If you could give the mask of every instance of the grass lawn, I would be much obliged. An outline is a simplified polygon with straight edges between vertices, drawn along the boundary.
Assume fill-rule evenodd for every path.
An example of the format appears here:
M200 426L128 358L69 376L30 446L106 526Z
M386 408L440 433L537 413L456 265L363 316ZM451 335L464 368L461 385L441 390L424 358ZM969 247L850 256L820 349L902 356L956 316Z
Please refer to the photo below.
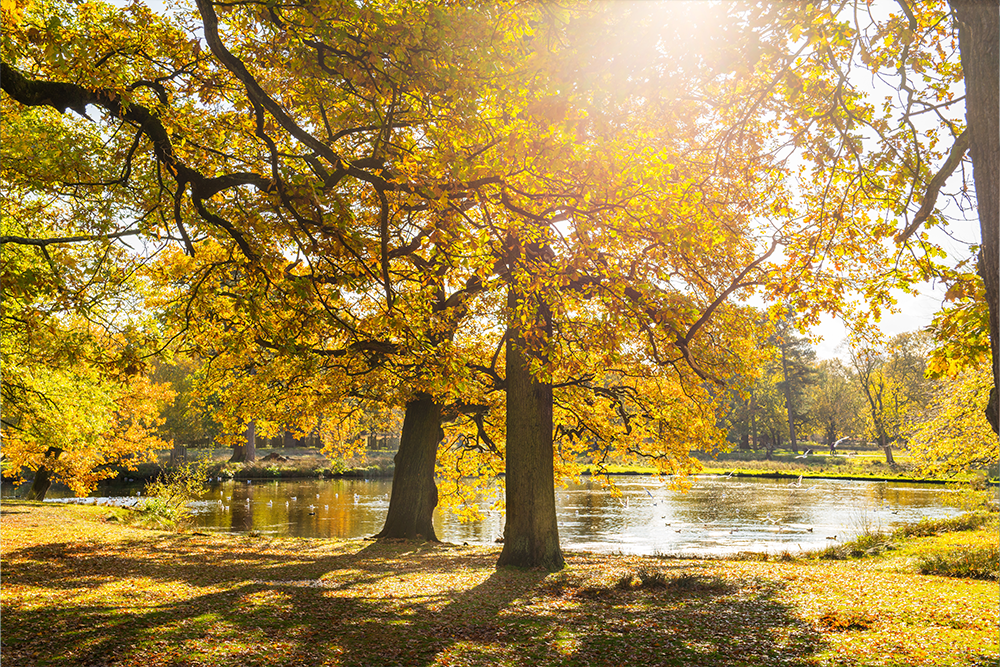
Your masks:
M691 454L700 461L702 466L701 474L795 478L801 475L806 478L851 479L866 480L957 482L980 482L984 479L996 480L999 471L994 464L987 469L966 472L947 479L929 479L905 450L894 451L895 465L886 464L882 450L851 449L831 456L825 448L811 443L803 443L813 448L813 453L805 457L789 450L775 450L767 460L763 452L735 451L709 453L696 451ZM602 471L611 474L657 474L656 467L636 465L607 465ZM594 466L586 465L582 468L589 473L597 472Z
M5 501L0 509L0 546L2 550L2 666L45 665L239 665L685 665L698 666L729 665L996 665L998 660L998 582L917 574L917 559L936 550L997 545L997 527L911 538L878 556L852 560L732 561L567 554L568 567L560 573L494 569L498 548L429 544L164 533L127 527L107 520L108 508Z

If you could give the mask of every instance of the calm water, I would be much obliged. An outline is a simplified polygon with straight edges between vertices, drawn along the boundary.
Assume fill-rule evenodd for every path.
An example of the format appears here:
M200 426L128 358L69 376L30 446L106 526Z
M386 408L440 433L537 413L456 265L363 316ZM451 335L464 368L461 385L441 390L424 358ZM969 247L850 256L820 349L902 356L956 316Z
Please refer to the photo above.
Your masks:
M942 501L942 486L901 483L803 480L800 487L786 481L698 476L687 493L670 489L666 482L647 476L613 477L618 493L594 479L557 489L556 496L561 543L565 549L642 554L673 553L695 555L722 554L747 550L775 552L820 549L832 543L828 538L849 539L866 528L886 528L927 517L951 516L960 512ZM246 532L307 537L368 537L381 529L389 503L391 480L308 480L273 482L226 482L213 486L204 498L194 503L195 521L201 530ZM434 517L439 539L456 543L493 543L503 532L503 513L489 508L487 500L482 522L464 523L440 509Z

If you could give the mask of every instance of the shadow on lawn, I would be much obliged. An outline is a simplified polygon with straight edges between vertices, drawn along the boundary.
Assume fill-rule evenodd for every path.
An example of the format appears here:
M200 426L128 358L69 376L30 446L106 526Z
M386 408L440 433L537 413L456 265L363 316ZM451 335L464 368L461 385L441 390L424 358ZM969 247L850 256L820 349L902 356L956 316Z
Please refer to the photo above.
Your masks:
M3 585L57 590L60 597L44 607L5 607L3 665L203 664L208 665L307 665L327 662L346 665L427 665L453 657L464 664L667 665L805 665L821 646L818 635L779 600L780 584L754 581L726 582L705 577L659 588L593 586L561 574L503 569L485 576L496 555L469 554L445 544L369 543L358 551L355 542L341 554L311 553L308 541L300 551L234 543L203 542L181 536L97 546L64 543L36 546L6 555ZM143 578L157 582L152 597L142 589L118 608L73 601L75 596L91 597L93 586L118 579ZM461 571L477 573L465 580L482 582L446 592L420 587L421 578ZM416 582L392 589L394 580L416 573ZM190 586L214 589L190 597ZM170 595L170 585L178 585L177 596ZM384 591L396 590L387 601Z

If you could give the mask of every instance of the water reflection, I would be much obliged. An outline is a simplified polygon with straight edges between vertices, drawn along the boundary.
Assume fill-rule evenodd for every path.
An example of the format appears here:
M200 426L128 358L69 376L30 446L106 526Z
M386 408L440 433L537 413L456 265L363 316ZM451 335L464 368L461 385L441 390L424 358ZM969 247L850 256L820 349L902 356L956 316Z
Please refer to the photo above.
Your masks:
M941 502L942 487L917 484L823 480L804 480L799 484L778 480L696 477L687 493L672 489L665 481L645 476L625 476L612 479L617 492L594 478L556 490L561 541L566 549L645 554L668 553L699 555L754 551L811 550L829 545L833 536L842 542L867 529L887 528L929 516L948 516L959 512ZM315 537L365 537L380 531L388 507L391 481L382 479L243 483L228 482L217 486L194 508L199 525L205 529ZM450 514L437 511L434 524L440 538L449 542L491 544L503 534L503 513L483 506L484 520L465 524Z
M798 484L780 480L715 477L695 477L687 493L672 489L666 481L646 476L613 477L616 491L594 478L555 491L561 541L565 549L642 554L673 553L692 555L722 554L748 550L774 552L818 549L833 542L826 538L849 539L865 529L883 529L929 516L950 516L960 512L942 502L943 487L906 483L803 480ZM391 480L341 480L225 482L213 486L193 507L198 529L310 537L360 538L380 531L390 502ZM483 521L464 524L450 513L435 513L436 534L443 540L456 543L491 544L503 534L503 513L483 504Z

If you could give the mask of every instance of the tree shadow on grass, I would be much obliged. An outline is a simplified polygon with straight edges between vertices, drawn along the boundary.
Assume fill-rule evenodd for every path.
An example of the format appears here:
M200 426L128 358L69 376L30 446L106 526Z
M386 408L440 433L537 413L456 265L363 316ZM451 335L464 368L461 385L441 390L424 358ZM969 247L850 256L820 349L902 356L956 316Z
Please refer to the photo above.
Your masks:
M586 589L573 594L588 600L588 607L566 631L562 644L550 646L549 655L563 653L563 664L596 665L616 665L621 664L710 666L719 665L813 665L812 658L825 646L818 632L795 615L792 608L779 598L785 585L774 582L746 581L735 583L712 576L683 574L659 586L647 588L641 585L623 590L613 588L602 595ZM538 655L538 660L547 661L545 655Z
M33 592L5 605L3 666L147 664L188 665L427 665L454 660L468 664L661 665L804 665L821 647L820 638L779 600L780 584L746 581L736 584L705 578L656 588L596 586L561 575L509 569L493 570L496 554L468 551L448 545L405 543L346 543L334 554L327 542L302 540L301 550L286 541L276 544L166 536L162 539L94 545L63 543L35 546L5 555L3 585Z

